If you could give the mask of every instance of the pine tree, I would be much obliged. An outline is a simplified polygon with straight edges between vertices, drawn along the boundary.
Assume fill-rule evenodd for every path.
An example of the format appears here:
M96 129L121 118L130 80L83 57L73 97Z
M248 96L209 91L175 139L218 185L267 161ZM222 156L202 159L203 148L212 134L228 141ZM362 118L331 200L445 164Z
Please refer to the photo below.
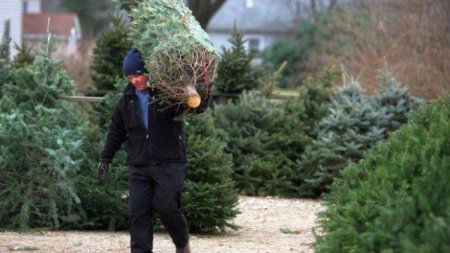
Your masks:
M18 52L16 56L15 56L12 64L14 68L19 68L29 64L33 63L33 62L35 58L34 53L33 55L31 46L29 46L24 42L23 41L22 46L17 46L19 45L15 44L15 47Z
M339 74L334 67L329 67L318 79L306 78L300 89L298 97L286 100L282 105L282 110L285 120L280 134L285 137L279 143L278 149L283 150L287 154L290 159L294 161L298 160L304 151L305 147L315 139L317 135L315 126L326 116L329 102L333 86L338 75Z
M363 152L368 149L375 143L384 137L384 130L380 125L381 113L370 103L370 99L364 95L364 91L356 80L351 80L343 86L337 89L331 98L328 109L328 113L317 126L317 139L308 146L305 151L299 164L299 173L297 176L297 184L300 188L300 194L304 196L317 196L324 192L332 182L335 177L340 175L340 171L351 161L357 161L362 158Z
M219 231L224 232L227 227L235 229L238 227L232 223L232 219L239 213L236 208L238 199L238 195L234 188L234 184L232 180L232 155L224 153L226 144L222 139L223 137L219 130L214 127L213 119L210 113L204 113L204 114L189 118L186 123L187 127L187 150L189 163L188 174L183 195L184 208L189 224L191 232L214 232Z
M235 24L228 41L233 45L230 49L222 47L221 57L218 68L217 78L214 84L214 88L220 92L231 93L240 93L245 90L255 89L258 88L259 84L260 73L252 67L251 63L254 58L254 53L246 51L245 46L246 41L243 39L244 35L243 32L239 31Z
M228 101L226 105L220 105L216 106L214 111L215 121L215 126L221 129L226 133L227 143L226 152L233 155L234 180L235 178L237 188L243 193L253 195L290 195L294 192L290 179L294 174L292 165L283 152L278 149L277 145L274 145L275 139L279 140L283 137L276 137L284 122L282 112L278 106L267 98L254 91L242 93L237 102Z
M95 176L99 159L99 154L104 145L105 137L110 126L111 116L121 94L110 92L104 96L104 100L100 103L94 105L89 114L89 119L92 124L91 128L86 131L86 140L82 148L89 158L84 161L77 176L76 186L78 190L86 216L82 223L75 224L73 228L80 229L106 229L110 231L120 230L129 228L128 204L128 166L126 162L126 153L122 150L116 153L115 158L110 167L106 184L101 184ZM118 78L113 86L117 89L121 89L128 84L127 80Z
M4 95L0 101L0 160L2 175L0 179L0 223L3 228L16 228L27 229L33 227L40 227L61 228L67 225L79 222L84 218L85 214L81 206L81 201L74 186L76 178L76 173L79 168L79 162L85 159L84 152L80 149L84 138L84 130L88 122L77 114L76 107L58 99L58 95L70 93L74 86L67 74L59 65L52 60L51 55L54 50L54 42L50 34L34 63L28 66L11 70L11 81L3 86Z
M450 174L450 93L443 97L419 108L413 112L408 123L392 134L387 141L379 144L371 151L366 153L363 160L358 163L353 163L344 169L341 178L336 179L331 188L331 192L324 196L328 207L320 216L320 226L323 232L317 239L316 252L320 253L329 252L343 253L348 252L448 252L450 248L450 197L450 185L448 181Z
M0 99L2 96L2 92L1 90L3 85L8 82L9 77L10 59L10 45L11 41L10 34L10 20L7 20L5 24L3 38L2 36L2 41L0 45Z
M111 26L102 32L97 38L93 56L93 62L91 67L92 71L92 75L91 77L96 88L98 89L115 90L114 86L117 78L122 76L122 65L123 59L127 53L128 50L133 46L128 34L128 26L126 26L118 12L114 15L109 16Z
M378 80L378 93L373 98L373 105L383 111L384 116L381 125L386 131L386 133L396 130L402 125L406 123L408 119L409 113L411 111L418 106L424 103L423 99L415 97L409 94L409 89L398 82L390 72L385 70L380 73Z
M10 45L11 41L10 32L10 20L8 19L5 23L4 32L0 46L0 59L4 61L9 62L10 52Z

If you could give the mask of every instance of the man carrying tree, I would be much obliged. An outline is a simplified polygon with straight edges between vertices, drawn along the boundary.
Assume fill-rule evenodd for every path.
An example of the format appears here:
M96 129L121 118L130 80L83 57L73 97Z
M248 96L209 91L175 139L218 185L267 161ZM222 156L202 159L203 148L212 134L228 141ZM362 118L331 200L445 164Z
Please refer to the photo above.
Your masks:
M120 148L123 142L129 166L129 197L130 231L131 238L130 243L132 253L151 253L153 245L153 235L154 213L158 213L164 226L176 247L176 253L190 253L187 221L182 211L182 191L187 171L187 163L185 137L183 125L183 121L173 119L185 110L184 106L172 106L168 108L161 103L153 103L159 91L149 88L148 83L151 78L144 66L141 53L133 47L123 60L123 72L127 77L129 82L116 106L112 115L111 124L101 156L101 161L98 166L97 175L101 181L105 181L111 163L115 154ZM199 94L202 98L199 108L189 111L195 113L202 113L208 108L209 94Z

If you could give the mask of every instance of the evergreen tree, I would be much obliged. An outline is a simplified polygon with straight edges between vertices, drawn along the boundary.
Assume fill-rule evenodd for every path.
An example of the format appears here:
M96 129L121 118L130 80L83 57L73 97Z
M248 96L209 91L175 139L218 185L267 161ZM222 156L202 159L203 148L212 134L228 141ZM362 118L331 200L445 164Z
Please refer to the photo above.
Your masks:
M306 78L300 89L298 97L286 100L282 105L282 111L285 120L280 134L285 137L281 140L278 148L288 154L289 159L294 161L298 160L301 155L304 151L305 147L315 139L317 135L315 127L320 120L326 116L329 102L333 86L338 75L339 74L334 67L329 67L318 79Z
M368 149L376 142L384 137L384 130L379 124L381 118L381 114L370 102L369 98L363 94L363 90L357 81L351 80L343 86L337 89L331 98L329 105L327 116L323 118L317 127L317 139L308 146L305 151L299 164L300 171L298 175L297 184L300 188L300 194L304 196L316 196L322 193L332 181L348 163L350 161L357 161L361 158L364 151Z
M10 34L10 20L8 19L5 23L4 31L1 44L0 45L0 58L1 60L9 62L10 52L10 45L11 41Z
M265 97L266 92L252 91L241 94L238 101L228 103L224 105L217 105L214 111L216 126L222 129L227 134L227 152L233 154L234 170L234 176L237 186L243 193L253 195L275 195L294 196L298 195L298 187L295 180L296 171L298 171L296 161L300 158L306 147L312 142L316 135L314 127L325 115L331 93L331 87L337 74L334 69L330 68L318 80L308 79L302 87L298 98L293 98L281 103L272 101Z
M406 123L408 119L409 113L411 111L418 106L424 103L423 99L415 97L409 94L409 90L407 87L400 84L389 71L385 70L380 73L378 80L378 93L373 98L373 105L383 111L384 116L380 125L386 130L386 133L398 129L402 125Z
M89 119L92 124L91 128L86 131L85 141L82 148L88 157L82 165L77 176L76 187L82 200L82 206L86 213L86 217L82 223L77 224L72 228L81 229L106 229L110 231L120 230L129 228L128 218L128 166L126 162L126 154L122 149L117 153L108 173L107 182L103 184L99 182L95 175L99 161L99 154L104 145L105 137L110 126L111 116L121 94L110 92L104 96L104 100L100 103L94 105L89 112ZM129 83L127 80L118 78L115 82L114 87L120 90Z
M68 224L81 222L85 216L80 199L74 186L79 163L86 158L81 148L87 121L78 114L74 106L58 99L58 95L71 93L74 86L65 71L50 58L54 48L53 38L49 35L34 63L28 66L11 70L11 81L3 86L4 95L0 101L0 164L2 171L0 178L0 223L3 228L16 228L27 229L33 227L63 228Z
M122 62L128 50L132 47L132 43L128 35L128 26L126 26L118 12L114 15L109 16L111 26L102 32L97 38L93 56L93 60L91 68L92 70L92 75L91 77L96 88L99 89L114 90L114 85L117 78L122 76Z
M1 90L3 85L7 82L8 82L9 75L10 61L10 45L11 41L10 34L10 20L7 20L5 24L4 31L4 32L0 46L0 98L2 97L2 93Z
M335 92L329 105L328 114L320 123L317 128L317 139L308 147L299 164L300 173L296 184L300 186L302 196L316 196L325 191L332 182L334 178L340 175L340 171L351 161L355 162L362 158L363 152L371 148L377 141L387 138L389 133L397 129L407 121L409 113L412 109L423 103L421 99L411 96L407 88L400 85L389 72L385 71L379 77L379 91L374 97L366 97L359 85L354 81L349 85L339 89Z
M238 227L232 223L232 219L239 213L236 208L238 199L238 195L234 188L234 184L231 179L232 173L232 159L231 155L225 153L226 143L222 140L223 136L218 129L215 128L212 116L208 113L203 114L190 117L186 123L187 127L187 150L189 162L188 174L183 195L183 201L186 214L191 232L214 232L219 231L224 232L227 227L235 229Z
M31 46L29 46L24 42L23 41L22 46L17 46L19 45L15 44L15 47L18 52L16 56L15 56L12 64L14 68L19 68L29 64L33 63L33 62L35 58L34 53L33 55Z
M220 92L231 93L240 93L243 91L258 88L261 75L258 70L254 69L251 64L254 58L254 54L251 52L247 52L245 48L245 41L243 38L243 32L239 31L235 25L233 28L229 41L233 46L229 49L222 47L221 59L219 63L217 77L213 87Z
M331 192L324 196L328 207L320 216L320 224L323 231L317 240L316 253L335 252L339 253L354 252L450 252L450 246L450 185L448 181L450 174L450 93L440 99L422 107L413 112L408 123L390 136L389 140L376 146L372 151L366 153L362 162L351 164L342 171L342 178L337 178L331 187Z
M293 166L289 166L289 161L281 150L271 148L274 141L274 134L278 133L283 123L283 116L279 107L267 98L254 91L242 93L237 102L228 101L226 105L217 105L214 111L215 121L215 125L226 133L227 143L226 151L233 156L234 177L237 188L246 194L255 195L288 195L292 194L293 190L290 180L293 176Z

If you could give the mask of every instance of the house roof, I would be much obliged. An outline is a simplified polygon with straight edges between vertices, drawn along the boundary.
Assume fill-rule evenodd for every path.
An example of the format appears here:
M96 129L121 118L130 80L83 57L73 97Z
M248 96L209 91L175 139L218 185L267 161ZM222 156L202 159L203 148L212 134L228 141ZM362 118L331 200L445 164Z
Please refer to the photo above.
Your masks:
M253 5L251 8L247 7L247 1L243 0L227 0L213 17L209 23L207 30L210 32L226 32L231 30L236 20L237 28L246 32L265 33L286 33L296 24L299 17L298 10L299 12L300 5L293 6L286 1L274 0L253 0Z
M27 13L23 14L23 34L46 34L47 32L48 19L50 18L50 32L55 35L70 35L71 29L77 27L78 18L76 14L72 13L58 13L45 12L41 13Z

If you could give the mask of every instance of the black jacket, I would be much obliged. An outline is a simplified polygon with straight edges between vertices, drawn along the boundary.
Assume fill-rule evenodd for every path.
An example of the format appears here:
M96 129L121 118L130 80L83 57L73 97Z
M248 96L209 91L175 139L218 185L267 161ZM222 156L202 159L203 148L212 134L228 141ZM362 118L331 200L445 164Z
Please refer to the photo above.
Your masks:
M124 142L124 148L128 156L127 161L129 165L138 166L143 166L161 163L178 161L183 162L187 161L186 152L186 147L183 121L174 119L184 112L186 108L184 105L180 106L175 106L162 110L164 106L154 102L150 103L148 129L144 126L140 113L139 99L135 93L135 89L130 83L124 90L122 95L116 106L111 119L111 123L104 148L101 154L101 161L111 163L115 154ZM194 110L189 110L190 113L203 113L207 108L209 100L209 95L205 99L201 93L202 101L198 108ZM151 101L155 101L155 92L150 91Z

